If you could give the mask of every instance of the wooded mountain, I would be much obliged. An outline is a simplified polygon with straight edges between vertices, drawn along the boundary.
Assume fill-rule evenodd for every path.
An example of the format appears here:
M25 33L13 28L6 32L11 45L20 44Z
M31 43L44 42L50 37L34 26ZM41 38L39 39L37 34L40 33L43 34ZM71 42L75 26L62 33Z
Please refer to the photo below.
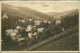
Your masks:
M46 14L51 16L55 18L55 19L60 18L61 18L61 16L65 17L66 15L70 16L74 16L78 14L79 14L79 10L77 9L73 9L75 10L71 10L62 12L50 12L46 13Z
M9 18L15 19L13 18L20 19L25 19L30 18L34 18L47 19L54 19L54 18L50 16L45 14L46 13L39 12L35 10L31 9L27 7L14 7L6 4L2 4L2 16L4 12L5 13L9 16Z

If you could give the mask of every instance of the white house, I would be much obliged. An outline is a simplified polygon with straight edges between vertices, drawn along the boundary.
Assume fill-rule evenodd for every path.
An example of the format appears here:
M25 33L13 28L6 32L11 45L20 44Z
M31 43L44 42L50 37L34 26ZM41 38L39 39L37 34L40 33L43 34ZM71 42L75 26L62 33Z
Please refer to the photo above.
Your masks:
M6 35L9 36L12 32L13 34L13 29L9 29L7 30L6 31Z
M23 23L27 22L24 20L19 20L19 22Z
M18 30L22 28L21 26L16 26L17 31Z
M39 32L43 32L44 28L38 28L37 31Z
M34 21L35 25L40 25L41 24L41 20L36 20Z
M33 37L33 33L28 33L28 37L31 38L33 38L32 35Z
M14 29L14 33L18 33L20 32L16 29Z
M61 21L61 20L56 20L56 25L62 22Z
M32 30L33 28L33 26L32 25L28 25L26 29L26 32L28 32Z
M48 24L51 24L51 21L48 21Z
M45 23L49 22L47 20L43 20L44 24Z
M32 21L34 19L29 19L29 21Z

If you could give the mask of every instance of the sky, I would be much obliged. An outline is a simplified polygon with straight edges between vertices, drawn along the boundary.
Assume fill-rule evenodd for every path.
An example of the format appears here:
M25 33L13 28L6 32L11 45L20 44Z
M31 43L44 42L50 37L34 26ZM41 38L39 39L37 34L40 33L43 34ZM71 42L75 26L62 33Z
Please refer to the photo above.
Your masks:
M52 1L54 2L50 1L52 2L48 1L44 2L45 1L33 1L35 2L31 1L27 1L23 2L25 1L18 2L14 1L15 2L8 1L10 2L2 2L16 7L20 6L24 7L28 7L35 10L45 13L50 12L60 12L67 11L75 9L78 9L79 7L79 2L78 1L74 1L70 2L72 1L66 1L68 2L64 1L66 2L61 1L63 2L59 1L61 2L57 1Z

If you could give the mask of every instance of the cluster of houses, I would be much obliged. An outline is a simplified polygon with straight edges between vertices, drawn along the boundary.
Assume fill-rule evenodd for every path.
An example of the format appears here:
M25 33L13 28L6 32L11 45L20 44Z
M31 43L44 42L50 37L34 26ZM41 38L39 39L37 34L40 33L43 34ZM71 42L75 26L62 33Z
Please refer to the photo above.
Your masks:
M22 42L20 41L26 41L28 45L29 46L32 41L35 40L34 42L39 39L39 38L41 35L39 34L43 32L50 26L51 22L50 20L45 20L35 19L31 18L33 19L28 19L27 21L23 19L21 20L19 20L15 23L17 23L17 26L14 28L12 28L5 30L6 37L10 37L12 41L18 42L20 46L21 44L22 46ZM55 24L56 22L56 26L57 25L61 23L61 20L56 20ZM9 19L7 15L5 14L4 13L3 17ZM61 29L64 31L64 28ZM38 42L39 41L37 41L37 42Z

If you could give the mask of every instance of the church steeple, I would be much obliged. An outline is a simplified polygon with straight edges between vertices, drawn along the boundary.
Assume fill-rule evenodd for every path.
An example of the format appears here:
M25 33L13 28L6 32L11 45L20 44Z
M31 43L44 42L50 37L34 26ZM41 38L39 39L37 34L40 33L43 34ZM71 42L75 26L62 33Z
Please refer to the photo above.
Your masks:
M1 17L3 18L7 18L8 20L8 17L5 12L3 16Z

